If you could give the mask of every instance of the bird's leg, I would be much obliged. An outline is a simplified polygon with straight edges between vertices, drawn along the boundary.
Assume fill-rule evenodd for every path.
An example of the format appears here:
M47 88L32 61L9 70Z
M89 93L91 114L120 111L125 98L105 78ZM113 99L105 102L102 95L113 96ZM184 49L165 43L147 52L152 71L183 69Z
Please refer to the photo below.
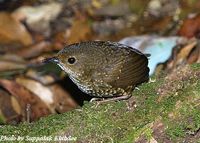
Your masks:
M89 102L96 102L104 100L104 98L97 98L96 97L92 98Z
M104 99L96 102L100 103L104 103L108 102L113 101L125 100L129 99L132 95L126 95L122 96L116 97Z

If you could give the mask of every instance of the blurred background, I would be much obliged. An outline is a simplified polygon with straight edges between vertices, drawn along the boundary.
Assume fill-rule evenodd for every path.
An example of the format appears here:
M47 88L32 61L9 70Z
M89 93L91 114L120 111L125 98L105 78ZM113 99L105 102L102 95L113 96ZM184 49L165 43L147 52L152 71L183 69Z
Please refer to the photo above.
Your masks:
M200 33L200 0L28 0L0 0L0 96L0 124L17 124L24 121L34 121L42 117L50 114L61 113L74 109L83 105L85 101L89 101L91 97L81 92L61 70L60 68L53 64L43 64L41 61L45 58L52 56L65 46L77 42L93 40L103 40L116 41L134 47L145 53L152 54L149 59L150 75L156 75L167 74L179 67L188 64L196 63L200 62L200 47L199 43Z

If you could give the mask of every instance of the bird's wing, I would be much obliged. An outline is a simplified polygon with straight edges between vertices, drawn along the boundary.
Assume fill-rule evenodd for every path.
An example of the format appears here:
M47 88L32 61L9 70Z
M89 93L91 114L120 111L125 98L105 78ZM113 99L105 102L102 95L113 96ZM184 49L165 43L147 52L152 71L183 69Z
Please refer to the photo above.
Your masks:
M93 75L99 77L95 79L100 79L105 83L112 86L113 87L117 87L126 88L129 86L135 86L143 82L148 81L149 75L148 60L146 56L135 52L129 52L131 53L124 55L120 55L123 57L119 57L115 56L115 58L112 58L112 61L108 62L108 64L102 67L104 68L103 69L99 70L100 71Z

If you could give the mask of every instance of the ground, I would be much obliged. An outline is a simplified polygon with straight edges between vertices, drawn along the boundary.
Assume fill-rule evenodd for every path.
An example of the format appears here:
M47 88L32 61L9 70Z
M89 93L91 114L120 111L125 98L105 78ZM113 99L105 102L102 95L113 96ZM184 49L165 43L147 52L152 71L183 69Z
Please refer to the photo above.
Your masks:
M90 103L86 102L83 107L63 114L56 115L52 115L42 118L38 121L33 123L25 123L15 126L8 125L0 127L0 135L11 136L11 135L24 137L29 136L29 137L52 136L66 136L76 140L71 142L128 142L144 143L149 142L153 143L174 142L200 142L200 69L200 64L193 64L195 65L181 67L166 76L164 74L152 77L150 81L139 86L139 89L133 90L133 97L127 101L112 102L98 105L95 103Z

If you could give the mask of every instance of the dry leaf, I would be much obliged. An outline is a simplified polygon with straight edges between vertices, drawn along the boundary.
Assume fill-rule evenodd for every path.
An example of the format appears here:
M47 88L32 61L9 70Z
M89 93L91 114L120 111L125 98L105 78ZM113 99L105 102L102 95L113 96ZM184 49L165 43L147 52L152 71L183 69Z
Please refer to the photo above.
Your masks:
M0 85L5 89L12 95L17 99L22 109L22 115L25 120L27 118L25 117L26 113L27 105L30 105L30 118L31 120L35 120L39 118L40 117L48 115L51 113L50 111L43 101L42 101L35 95L31 92L29 91L19 84L13 81L8 80L4 79L0 79Z
M20 63L9 61L0 61L0 66L1 64L0 68L0 72L4 71L8 71L21 69L25 69L26 67L26 65Z
M91 33L91 28L86 20L75 20L71 28L70 35L68 38L67 43L70 44L75 43L86 40L88 39Z
M0 68L0 72L5 71L9 71L21 69L25 69L26 68L26 64L24 60L21 58L15 55L11 55L8 54L0 56L0 66L1 64Z
M183 60L187 60L187 58L194 47L196 46L197 42L196 40L195 40L191 42L181 49L182 50L178 53L177 58L176 64L178 64L182 63Z
M126 2L120 1L122 2L118 1L120 2L115 3L117 4L105 5L95 10L93 14L94 17L117 17L124 16L130 14L131 10L130 12L130 7L128 3Z
M76 102L72 99L68 92L66 91L60 86L56 84L51 85L47 86L46 86L35 80L22 77L19 77L16 79L17 83L18 83L22 85L34 93L48 106L52 113L56 111L60 113L62 113L73 109L78 106Z
M46 85L51 84L55 82L55 80L52 76L48 75L42 75L35 71L30 69L30 70L27 71L26 75L27 77L37 81L43 84L44 85Z
M18 77L17 79L16 77L16 82L21 85L25 87L27 89L33 93L43 101L44 103L49 109L52 113L55 113L54 108L53 110L52 104L54 103L53 98L53 94L49 88L43 85L37 81L30 79L29 79L22 77Z
M1 44L5 44L18 43L26 46L32 44L32 38L30 34L28 32L23 24L13 18L9 13L1 12L0 13L0 42Z
M12 96L7 92L1 89L0 92L0 117L2 122L3 120L3 123L15 124L19 123L22 119L21 112L21 108L18 101L17 101L16 97Z
M178 30L178 35L188 37L188 38L197 37L197 38L200 37L200 15L198 15L192 18L186 19L183 23L179 31Z
M188 63L191 64L197 62L195 63L200 63L200 49L199 45L200 47L199 43L194 50L192 50L188 59Z
M48 33L50 32L50 28L49 25L52 20L56 19L56 18L61 11L62 9L62 4L58 2L50 2L52 3L48 3L41 5L33 7L31 6L23 6L17 9L13 14L16 18L16 19L25 20L29 28L34 31L39 32Z
M19 50L21 51L16 51L16 54L24 58L32 58L38 56L44 52L51 51L50 42L44 41L41 42L36 44L29 47L26 47Z
M61 32L56 33L53 39L53 48L56 50L61 50L67 42L67 38L70 37L70 33L71 34L69 29L65 29L67 30L64 30Z

